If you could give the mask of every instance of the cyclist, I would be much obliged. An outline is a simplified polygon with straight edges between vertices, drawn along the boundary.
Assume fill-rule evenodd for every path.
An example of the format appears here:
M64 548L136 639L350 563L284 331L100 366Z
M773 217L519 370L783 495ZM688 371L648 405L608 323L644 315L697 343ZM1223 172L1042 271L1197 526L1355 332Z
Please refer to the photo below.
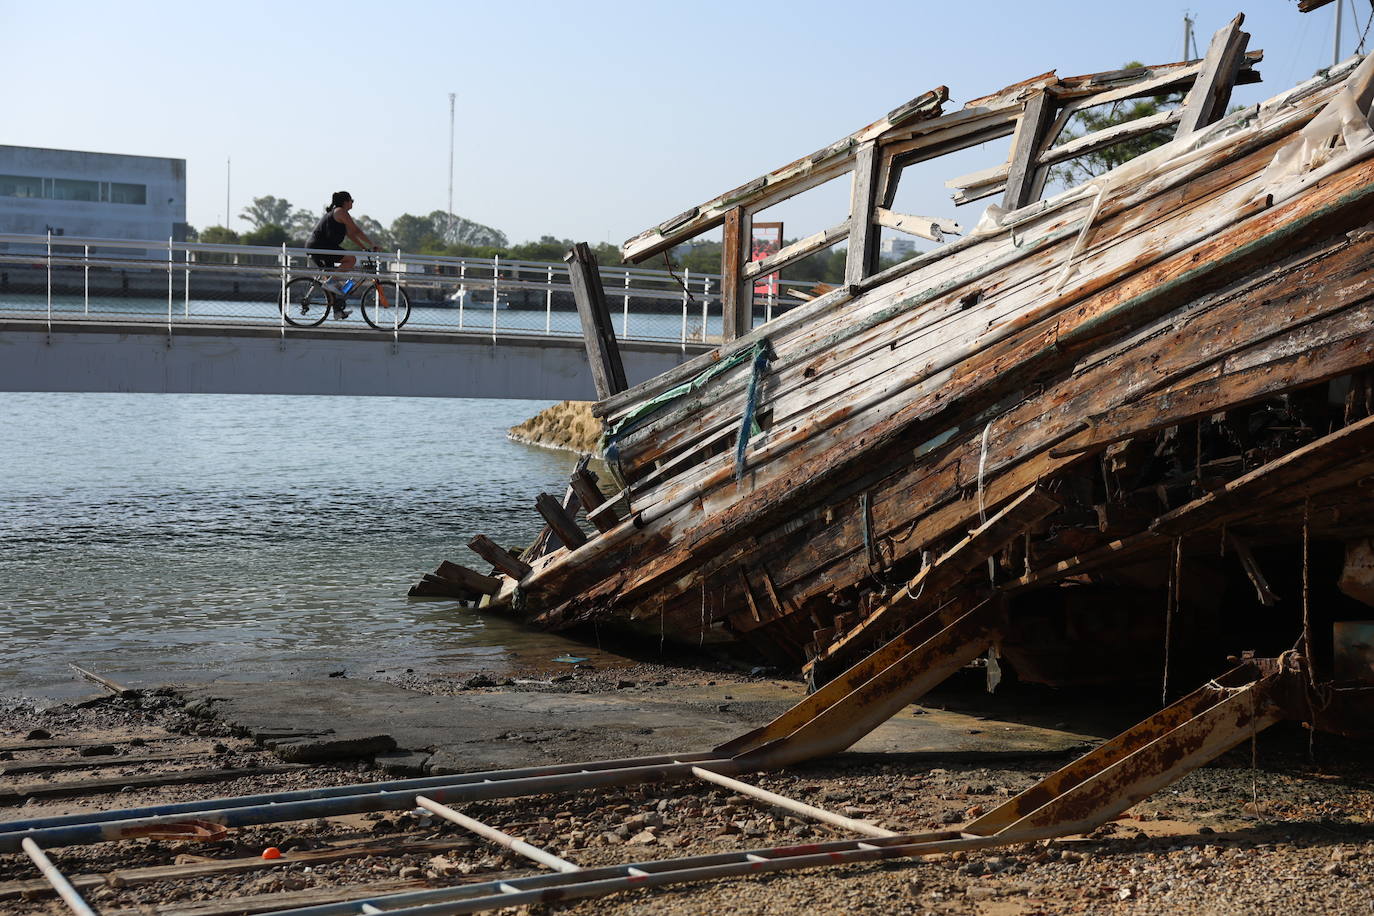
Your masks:
M373 244L357 225L349 213L354 202L348 191L338 191L333 194L330 204L314 228L306 244L307 249L326 249L341 250L341 244L347 237L365 251L380 251L379 247ZM332 278L326 277L321 283L334 309L335 318L346 318L351 312L343 308L344 297L353 284L350 280L341 288ZM347 272L356 265L356 258L351 255L312 254L311 258L320 267L330 269L337 268Z

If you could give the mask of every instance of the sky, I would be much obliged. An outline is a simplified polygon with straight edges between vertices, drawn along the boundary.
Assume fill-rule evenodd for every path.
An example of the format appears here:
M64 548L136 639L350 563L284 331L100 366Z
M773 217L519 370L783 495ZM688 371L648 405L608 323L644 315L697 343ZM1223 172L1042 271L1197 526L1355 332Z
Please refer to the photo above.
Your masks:
M7 89L0 143L180 158L187 160L189 222L198 228L225 223L227 194L231 229L251 228L238 214L256 196L271 195L321 210L334 190L350 190L356 211L388 223L398 215L447 209L450 180L450 93L456 93L452 187L454 212L504 231L513 242L554 237L614 243L842 137L936 85L949 86L952 112L965 101L1051 69L1064 76L1181 59L1184 13L1191 14L1203 54L1211 34L1244 10L1251 49L1265 49L1261 85L1239 88L1232 101L1250 105L1306 78L1333 60L1334 5L1301 15L1294 0L1164 3L884 0L764 2L493 2L286 3L249 0L221 4L0 0L0 27L7 36L0 81ZM931 164L904 179L895 209L975 223L986 201L955 209L942 181L1005 160L1005 143ZM841 222L849 191L836 182L759 217L784 219L789 239ZM1354 52L1372 10L1365 0L1345 2L1342 58Z

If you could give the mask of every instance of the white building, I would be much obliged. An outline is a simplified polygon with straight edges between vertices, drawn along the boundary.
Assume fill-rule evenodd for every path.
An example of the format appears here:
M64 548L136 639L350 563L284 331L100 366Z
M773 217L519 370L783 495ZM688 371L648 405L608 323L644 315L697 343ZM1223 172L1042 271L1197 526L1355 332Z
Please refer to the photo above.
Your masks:
M883 240L880 246L880 251L882 255L890 257L902 257L912 254L916 249L915 242L908 238L888 238Z
M186 239L186 164L184 159L73 151L0 145L0 234L55 235L133 240Z

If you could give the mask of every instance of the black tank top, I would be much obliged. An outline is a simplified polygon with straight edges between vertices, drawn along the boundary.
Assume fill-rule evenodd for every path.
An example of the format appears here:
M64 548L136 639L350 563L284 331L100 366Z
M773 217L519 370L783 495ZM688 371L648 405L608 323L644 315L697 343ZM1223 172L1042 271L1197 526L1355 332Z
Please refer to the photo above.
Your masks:
M307 242L306 248L317 249L339 249L347 234L347 229L345 225L334 218L332 209L324 214L315 227Z

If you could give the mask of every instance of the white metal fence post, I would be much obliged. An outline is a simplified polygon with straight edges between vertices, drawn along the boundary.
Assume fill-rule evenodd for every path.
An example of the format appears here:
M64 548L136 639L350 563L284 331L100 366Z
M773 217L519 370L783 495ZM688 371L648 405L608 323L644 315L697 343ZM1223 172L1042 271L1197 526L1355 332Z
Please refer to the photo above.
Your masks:
M464 309L467 292L466 287L466 271L467 263L464 259L460 264L459 282L459 316L458 327L461 331L464 326Z
M550 264L547 269L546 278L546 313L545 334L551 333L551 313L553 293L553 280L554 268Z
M89 317L89 274L90 246L87 242L83 247L83 310L85 315Z
M499 264L500 260L499 255L493 256L492 299L492 340L496 341L499 301Z
M47 322L49 335L51 333L52 315L52 234L50 227L47 231L46 256L46 284L47 306Z
M169 337L172 332L173 312L174 277L173 278L174 258L173 239L169 236L167 244L167 274L168 288L167 309L168 329Z
M701 341L706 342L708 338L709 316L708 307L710 291L710 281L709 277L703 277L702 300L702 316Z
M630 297L629 292L630 282L630 275L628 270L625 270L624 275L623 313L622 322L622 337L628 338L628 322Z

